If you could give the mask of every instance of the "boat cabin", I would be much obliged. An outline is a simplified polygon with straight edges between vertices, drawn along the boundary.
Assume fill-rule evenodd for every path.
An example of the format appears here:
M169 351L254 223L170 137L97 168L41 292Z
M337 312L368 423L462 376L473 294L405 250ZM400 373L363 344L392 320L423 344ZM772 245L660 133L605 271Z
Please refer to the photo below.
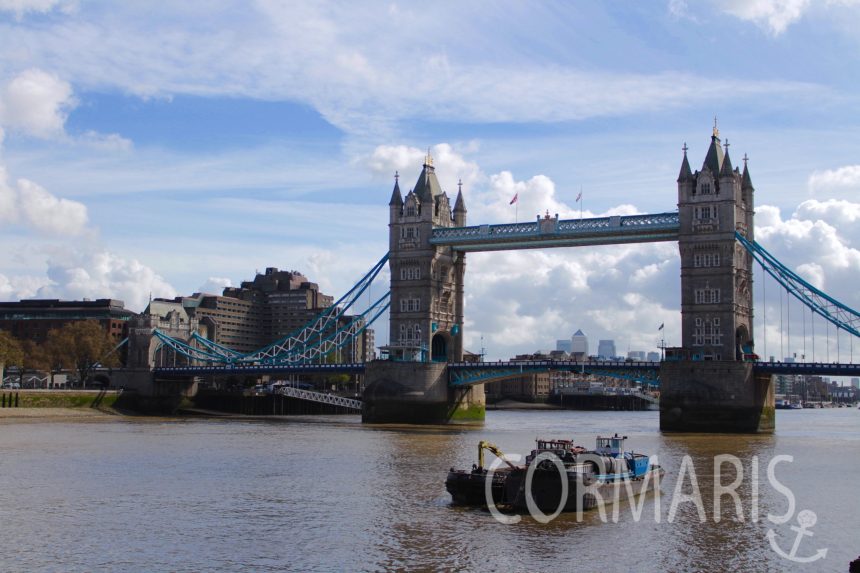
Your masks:
M611 437L604 437L598 436L596 439L596 444L595 453L602 455L619 456L623 454L623 446L624 442L627 438L627 436L620 436L617 434Z

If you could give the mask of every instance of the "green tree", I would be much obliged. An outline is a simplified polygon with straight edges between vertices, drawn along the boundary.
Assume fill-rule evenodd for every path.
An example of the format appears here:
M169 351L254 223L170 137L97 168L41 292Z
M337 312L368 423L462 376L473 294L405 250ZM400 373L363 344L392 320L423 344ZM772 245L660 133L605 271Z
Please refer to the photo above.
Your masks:
M2 382L5 366L21 366L24 358L20 342L5 331L0 330L0 382Z
M65 368L73 368L73 363L65 350L63 346L62 335L59 329L52 329L48 333L45 343L42 346L43 357L45 362L46 368L50 373L50 387L54 388L55 374L60 373Z
M119 365L118 357L114 351L115 343L97 321L93 320L69 322L58 330L51 340L51 344L55 351L57 359L65 366L74 370L84 388L92 373L93 369L99 366L111 367Z

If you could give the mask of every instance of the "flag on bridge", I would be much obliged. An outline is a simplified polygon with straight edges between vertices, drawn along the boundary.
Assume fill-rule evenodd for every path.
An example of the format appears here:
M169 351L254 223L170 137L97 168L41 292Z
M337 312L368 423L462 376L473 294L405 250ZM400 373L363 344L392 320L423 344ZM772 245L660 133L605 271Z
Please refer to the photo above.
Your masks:
M660 327L659 325L658 331L663 330L664 328L664 323L661 323Z
M518 191L511 200L509 204L512 205L518 202Z
M581 200L582 196L582 192L581 190L577 197L575 201L575 202L579 202Z

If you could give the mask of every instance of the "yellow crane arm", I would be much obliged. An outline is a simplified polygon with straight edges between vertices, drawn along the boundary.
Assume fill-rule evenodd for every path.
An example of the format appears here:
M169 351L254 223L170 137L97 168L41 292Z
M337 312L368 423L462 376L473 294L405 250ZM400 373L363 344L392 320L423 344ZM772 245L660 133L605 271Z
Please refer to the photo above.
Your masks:
M484 450L490 451L509 466L512 468L516 468L516 466L506 458L505 454L495 445L487 441L481 440L478 445L478 468L484 468Z

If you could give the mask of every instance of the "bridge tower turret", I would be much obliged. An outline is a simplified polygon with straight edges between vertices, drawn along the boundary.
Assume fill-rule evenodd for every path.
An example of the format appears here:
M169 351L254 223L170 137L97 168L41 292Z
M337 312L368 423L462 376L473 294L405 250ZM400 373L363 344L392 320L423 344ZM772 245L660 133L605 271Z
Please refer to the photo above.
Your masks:
M397 180L390 204L389 264L391 275L391 292L389 353L399 360L447 362L462 360L463 284L465 261L463 253L455 252L451 247L430 245L433 227L465 226L466 210L461 189L453 211L447 194L442 190L435 173L432 156L428 153L421 172L413 189L402 200Z
M735 240L735 230L752 240L753 221L752 184L748 183L749 173L745 165L744 175L732 167L726 140L724 153L716 126L701 171L691 172L684 145L684 156L678 180L678 202L680 225L679 238L682 286L682 347L695 360L742 360L745 353L751 353L753 344L752 298L752 257Z

